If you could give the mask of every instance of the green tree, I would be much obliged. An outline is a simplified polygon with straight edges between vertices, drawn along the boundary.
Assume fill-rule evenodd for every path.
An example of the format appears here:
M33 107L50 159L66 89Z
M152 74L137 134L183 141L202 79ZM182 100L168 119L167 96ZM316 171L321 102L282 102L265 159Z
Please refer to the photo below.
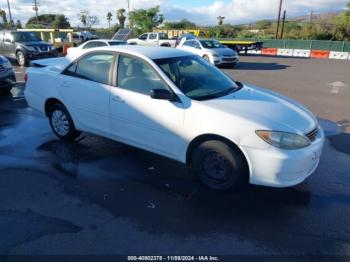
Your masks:
M126 10L123 8L119 9L116 12L117 18L119 22L120 28L125 28L125 24L126 18L125 14Z
M8 23L7 19L7 15L5 10L1 9L0 10L0 15L2 19L4 25L6 25Z
M334 37L336 40L345 41L350 41L350 1L347 5L347 10L341 14L336 18L336 23L334 31Z
M113 16L111 12L108 12L106 18L108 22L109 26L110 29L111 26L112 16Z
M52 25L56 18L56 15L54 14L43 14L38 16L38 21L36 17L37 16L32 17L28 20L26 24L26 28L48 28L52 27Z
M86 29L88 20L89 12L85 10L81 10L79 14L78 15L80 21L83 25L84 29L85 27Z
M163 16L159 14L159 6L157 6L152 8L146 9L140 9L132 11L129 14L129 19L131 28L133 29L135 33L139 34L143 32L152 31L154 27L156 27L162 23L164 19L164 17Z
M272 22L269 20L260 20L256 22L256 28L260 30L267 29L271 27L272 26Z
M197 25L195 23L191 22L190 21L186 19L182 19L182 20L175 22L165 22L164 24L164 28L167 29L193 29L197 28Z
M67 17L66 17L63 15L57 15L55 19L52 24L52 27L56 29L66 29L71 27Z
M15 25L16 29L22 29L22 24L20 20L17 20L16 24Z

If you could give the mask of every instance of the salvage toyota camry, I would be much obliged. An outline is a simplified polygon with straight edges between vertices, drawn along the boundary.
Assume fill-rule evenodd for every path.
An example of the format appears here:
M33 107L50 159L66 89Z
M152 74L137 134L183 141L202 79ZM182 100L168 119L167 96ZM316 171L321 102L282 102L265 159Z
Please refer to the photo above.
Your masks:
M277 187L285 187L299 184L315 171L318 165L324 141L324 134L315 117L308 109L292 100L270 91L236 82L227 76L218 69L200 57L183 50L157 47L119 46L90 49L72 61L69 57L41 60L34 62L34 67L27 70L25 96L29 105L45 114L48 118L53 131L60 139L73 140L79 136L82 131L106 137L188 164L203 183L213 189L220 190L232 189L244 181L248 181L253 184Z

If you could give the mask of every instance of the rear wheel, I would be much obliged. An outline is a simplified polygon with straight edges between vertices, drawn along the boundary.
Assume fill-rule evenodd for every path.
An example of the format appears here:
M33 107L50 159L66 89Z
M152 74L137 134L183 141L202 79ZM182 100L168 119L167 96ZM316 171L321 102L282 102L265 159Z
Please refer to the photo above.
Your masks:
M50 125L52 129L56 136L63 140L73 140L79 136L80 132L76 130L72 119L69 113L65 107L61 104L57 103L50 108L49 115L49 119Z
M18 51L16 55L17 61L17 63L21 66L27 66L29 62L29 61L26 57L24 53L22 51Z
M247 180L248 172L245 160L241 153L231 147L224 142L212 140L213 141L207 141L198 146L194 151L192 159L192 166L195 173L205 185L212 189L220 191L226 191L237 187Z

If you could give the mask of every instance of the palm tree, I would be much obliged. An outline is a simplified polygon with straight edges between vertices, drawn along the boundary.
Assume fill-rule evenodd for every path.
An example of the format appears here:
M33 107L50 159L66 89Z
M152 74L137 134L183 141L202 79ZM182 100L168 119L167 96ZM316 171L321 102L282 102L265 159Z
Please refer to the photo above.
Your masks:
M2 19L4 24L7 24L7 15L5 11L6 10L0 9L0 15Z
M107 17L107 19L109 26L110 29L112 19L112 15L113 16L111 12L108 12Z
M123 8L119 9L117 11L117 16L120 26L120 28L124 28L125 26L126 17L125 14L126 10Z
M218 25L222 25L224 21L225 17L221 16L219 16L217 17L218 21Z

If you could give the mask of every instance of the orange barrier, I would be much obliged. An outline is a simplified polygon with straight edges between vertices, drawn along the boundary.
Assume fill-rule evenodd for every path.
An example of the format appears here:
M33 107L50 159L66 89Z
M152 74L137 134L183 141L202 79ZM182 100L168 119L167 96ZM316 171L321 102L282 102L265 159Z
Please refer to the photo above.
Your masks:
M261 51L262 55L266 55L275 56L277 55L278 49L276 48L262 48Z
M65 44L64 43L63 48L62 52L63 50L63 55L67 55L67 51L69 47L70 49L70 45L69 44Z
M330 51L322 50L311 50L310 56L311 58L315 58L328 59L330 55Z

